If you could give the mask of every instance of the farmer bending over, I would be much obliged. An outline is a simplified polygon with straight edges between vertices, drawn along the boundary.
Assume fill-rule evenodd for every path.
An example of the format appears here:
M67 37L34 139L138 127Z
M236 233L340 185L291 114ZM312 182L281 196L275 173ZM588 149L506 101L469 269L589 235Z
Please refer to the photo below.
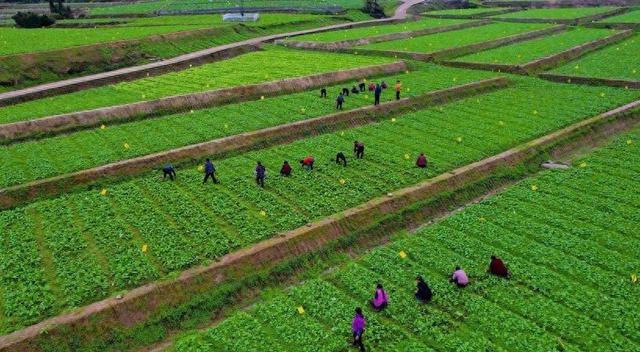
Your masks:
M162 170L163 170L163 180L166 179L166 178L168 175L171 181L173 181L174 180L176 176L176 172L172 164L169 163L165 165L164 166Z
M426 168L427 166L427 159L423 152L419 156L416 161L416 166L420 168Z
M343 152L338 152L336 155L335 162L336 160L336 164L338 164L342 163L345 168L347 165L347 161L345 156Z
M288 161L284 161L284 162L281 168L280 173L283 176L287 177L291 175L292 169Z
M308 156L301 160L300 159L300 164L302 165L305 170L309 171L313 170L314 159L313 156Z
M326 88L322 88L320 91L320 97L323 98L327 98L327 90Z
M428 303L432 298L432 292L430 288L421 276L417 276L416 278L417 290L415 294L416 299L417 299L422 303Z
M356 140L355 142L354 140L354 153L357 159L362 159L364 155L364 152L365 148L364 143L360 142Z
M502 260L494 255L491 256L491 261L488 269L487 272L493 275L504 278L509 278L510 274Z
M374 298L370 301L372 308L376 311L380 311L387 307L388 303L388 295L384 289L383 288L382 284L378 283L374 294Z
M455 283L459 288L463 288L466 287L469 282L469 280L467 274L458 266L456 266L455 270L452 275L452 276L449 281Z

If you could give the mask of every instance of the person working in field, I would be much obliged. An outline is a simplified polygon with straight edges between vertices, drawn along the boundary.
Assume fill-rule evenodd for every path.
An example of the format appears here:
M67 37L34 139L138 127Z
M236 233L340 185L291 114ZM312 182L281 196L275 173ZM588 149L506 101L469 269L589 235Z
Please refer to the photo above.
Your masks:
M370 92L374 92L376 87L376 84L373 82L371 82L368 87L368 91Z
M380 103L380 99L382 91L382 88L380 84L377 84L375 88L374 95L374 105L379 105Z
M355 142L354 140L354 153L357 159L362 159L364 155L364 152L365 148L364 143L356 140Z
M323 98L327 98L327 90L326 88L322 88L320 91L320 97Z
M396 100L400 100L400 96L402 87L400 80L397 80L395 85L396 99Z
M387 293L386 292L383 288L382 284L378 283L375 291L373 299L370 301L372 308L376 311L380 311L387 307L389 298Z
M213 183L215 184L219 183L215 176L216 169L212 162L207 158L204 164L204 170L205 176L203 182L204 185L207 181L209 177L211 178Z
M344 96L341 92L336 99L336 109L342 110L343 109L343 105L344 101L345 101Z
M459 288L463 288L467 286L469 282L468 276L467 275L464 270L463 270L458 266L456 266L455 270L452 275L452 276L449 281L455 283Z
M357 307L355 310L355 315L352 321L353 342L353 346L357 346L361 352L365 351L363 340L363 334L365 330L366 325L366 321L361 308Z
M430 288L421 276L417 276L416 278L417 290L415 294L416 299L422 303L427 303L431 301L432 297L432 292Z
M510 274L504 263L501 259L494 255L491 256L491 261L488 269L487 272L493 275L504 278L509 278Z
M360 93L359 92L358 88L354 85L353 87L352 85L351 93L356 94Z
M382 81L380 85L382 90L384 90L388 88L388 86L386 82L384 81Z
M364 78L359 84L359 88L360 92L365 92L366 88L366 84L364 80Z
M166 179L167 176L169 176L170 180L173 181L177 175L176 176L176 172L172 164L168 163L169 164L164 165L162 171L163 169L163 179Z
M300 164L302 165L305 170L309 171L313 170L314 161L314 157L312 156L308 156L301 160L300 159Z
M255 171L256 181L257 185L263 188L264 188L264 181L266 174L266 168L262 165L260 161L258 161L257 164Z
M423 152L421 153L417 159L416 162L416 166L420 168L426 168L427 166L427 159Z
M335 160L336 164L340 164L342 163L345 168L347 165L347 161L345 156L343 152L337 152Z
M287 177L291 175L292 169L288 161L284 161L280 171L280 175Z
M342 90L342 94L345 96L349 96L349 89L345 87L343 87Z

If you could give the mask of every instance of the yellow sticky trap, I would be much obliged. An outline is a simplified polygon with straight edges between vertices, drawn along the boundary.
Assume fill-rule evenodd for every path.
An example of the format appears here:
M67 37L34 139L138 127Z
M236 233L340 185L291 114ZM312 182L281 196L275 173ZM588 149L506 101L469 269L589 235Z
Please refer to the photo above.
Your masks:
M228 129L229 127L229 125L225 123L224 126L225 129Z
M462 142L462 137L457 137L456 140L459 144L460 143Z
M630 139L626 141L627 146L628 145L630 145L634 142Z
M504 122L503 121L499 121L498 123L500 126L504 126Z
M634 73L634 75L637 71L635 68L633 71L632 69L632 73Z
M145 93L144 95L143 93L142 98L145 99L146 97Z
M366 77L363 81L366 83L367 81Z
M260 99L263 100L266 98L263 96L261 96Z
M105 196L106 196L108 192L107 189L103 189L100 191L100 195Z
M588 165L587 164L586 162L582 162L579 166L582 168L584 168Z
M404 157L405 160L409 160L410 159L410 155L409 154L405 154Z
M480 217L479 220L480 222L484 222L487 220L483 217Z
M261 209L260 214L261 216L266 217L267 214L266 211L262 210Z
M204 171L204 166L200 165L199 167L198 165L198 170L200 171Z
M600 97L605 97L605 93L603 92L601 92L600 95Z
M538 190L538 186L536 185L531 185L531 189L532 191L536 191Z
M106 125L102 124L100 127L100 129L106 129Z
M339 182L342 186L343 185L346 183L346 180L344 179L340 179Z
M300 109L301 113L305 113L306 109L304 108L302 108Z
M533 114L536 115L538 114L538 111L537 110L533 110Z
M143 244L145 245L142 245L141 251L144 253L146 253L148 249L148 245L147 244Z
M130 145L128 143L124 143L123 146L125 149L129 149L130 147Z
M456 82L457 81L457 77L454 77L453 80L453 82Z
M301 306L299 306L298 308L297 306L297 310L298 314L302 315L305 314L305 311L303 307Z
M365 96L365 99L369 99L369 95L367 93Z
M190 113L193 114L194 112L194 110L190 110Z
M409 92L410 90L410 88L406 88L406 91Z
M399 254L400 257L404 259L405 257L406 259L407 255L404 251L400 251Z
M638 276L634 273L635 274L631 274L631 280L632 284L637 284L638 282Z
M409 70L406 70L405 73L408 74L409 74Z
M396 122L397 121L396 118L392 118L391 121L392 122Z
M344 136L344 131L341 131L340 134L340 136Z
M190 64L189 67L192 68L193 66L194 65Z
M574 66L574 69L578 70L579 69L579 65L575 65L577 66Z

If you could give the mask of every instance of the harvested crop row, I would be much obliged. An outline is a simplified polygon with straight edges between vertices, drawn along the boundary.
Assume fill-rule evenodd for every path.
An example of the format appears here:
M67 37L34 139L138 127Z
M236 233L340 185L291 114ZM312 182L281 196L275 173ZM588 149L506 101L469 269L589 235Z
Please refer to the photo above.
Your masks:
M512 65L522 64L555 54L579 45L609 36L615 33L616 31L604 29L582 28L579 27L568 31L541 38L514 44L461 57L454 60L456 61L486 63L513 64Z
M438 51L451 48L475 44L491 40L549 27L549 25L543 24L524 24L502 23L495 23L487 25L460 30L416 37L408 39L378 43L357 47L364 49L396 51L425 53Z
M159 174L151 174L121 183L104 185L104 188L71 194L56 199L40 201L21 208L0 212L0 220L7 229L0 253L0 282L16 289L1 292L3 317L0 330L6 332L56 313L62 309L103 298L106 294L147 282L169 273L217 258L221 255L359 204L372 198L426 179L456 167L497 153L515 145L632 100L637 94L621 89L585 87L556 84L525 78L515 78L518 83L516 87L457 102L438 108L423 110L380 123L329 134L217 161L219 185L202 185L202 173L195 168L179 169L177 182L161 182ZM69 209L73 220L58 226L65 232L42 235L40 219L53 209ZM346 168L334 163L337 150L349 154L355 139L366 142L365 159L356 160L350 157ZM256 186L252 172L259 159L269 170L265 190ZM296 161L312 153L317 159L314 172L306 173L299 168ZM429 156L431 164L427 172L414 167L415 156L423 150ZM290 161L295 168L291 178L276 176L284 159ZM75 272L91 271L85 274L74 276L64 275L73 262ZM72 235L77 241L67 247L58 246ZM89 254L77 258L77 253Z
M156 99L170 96L271 81L295 77L386 63L394 60L352 55L295 51L271 46L268 50L250 53L226 60L167 74L85 90L0 108L0 123L7 123L66 113Z
M614 10L616 7L583 7L579 8L560 8L538 9L532 9L494 16L494 18L502 18L515 19L519 18L528 19L534 19L565 20L576 19L608 12Z
M640 36L636 35L626 40L614 44L578 59L556 69L550 72L577 76L615 79L621 79L635 81L640 81L640 67L637 59L640 55Z
M264 128L335 113L335 99L342 87L351 88L356 82L327 88L330 96L326 99L321 99L317 90L273 98L206 109L154 119L87 130L51 138L0 147L0 162L5 165L5 170L0 177L0 188L89 168L117 161ZM395 99L392 89L397 79L404 83L402 97L421 95L436 90L464 84L494 76L489 73L447 68L428 64L418 64L415 71L374 79L379 82L386 81L390 88L382 96L383 102ZM345 111L373 104L373 92L366 92L361 94L349 94L344 105Z
M420 19L422 20L387 25L368 27L362 27L343 30L304 35L291 38L292 41L302 41L323 42L325 43L341 41L358 39L394 33L412 31L428 28L442 27L466 22L465 20L435 19Z
M636 273L640 260L634 255L640 248L640 239L636 233L639 198L634 180L640 160L640 130L636 130L605 147L576 161L574 169L567 171L548 171L524 181L495 196L416 233L373 250L364 256L285 291L272 291L250 309L235 313L211 329L184 335L175 344L172 350L184 352L200 351L204 346L220 346L220 350L259 350L258 346L272 346L276 350L290 351L288 336L303 344L290 350L310 351L342 351L350 341L350 324L355 306L364 307L367 325L363 340L369 350L447 350L463 345L470 350L587 350L614 351L636 345L640 338L633 312L640 293L630 281L630 274ZM510 281L493 277L485 273L490 255L497 255L505 259L512 273ZM390 297L389 306L381 313L372 312L368 307L376 282L382 282ZM425 305L418 304L413 296L416 274L424 276L434 293L433 301ZM461 290L446 281L455 265L461 265L471 277L471 285ZM328 341L319 347L318 341Z

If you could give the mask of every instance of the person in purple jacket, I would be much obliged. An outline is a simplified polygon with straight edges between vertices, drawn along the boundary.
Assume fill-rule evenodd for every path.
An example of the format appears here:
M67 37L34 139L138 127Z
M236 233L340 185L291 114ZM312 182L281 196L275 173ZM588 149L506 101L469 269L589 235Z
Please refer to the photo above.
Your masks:
M388 295L384 289L383 288L382 284L378 283L374 294L374 298L370 301L372 308L376 311L380 311L384 309L388 304Z
M448 281L456 283L456 285L460 288L462 288L466 287L469 282L469 280L467 274L458 266L456 266L455 270L452 275L451 279Z
M353 345L358 347L361 352L365 352L365 348L362 340L364 331L366 326L366 322L361 308L357 307L355 310L355 315L352 322L353 340Z
M264 181L266 172L266 168L262 165L260 161L258 161L257 164L255 171L257 185L263 188L264 188Z

